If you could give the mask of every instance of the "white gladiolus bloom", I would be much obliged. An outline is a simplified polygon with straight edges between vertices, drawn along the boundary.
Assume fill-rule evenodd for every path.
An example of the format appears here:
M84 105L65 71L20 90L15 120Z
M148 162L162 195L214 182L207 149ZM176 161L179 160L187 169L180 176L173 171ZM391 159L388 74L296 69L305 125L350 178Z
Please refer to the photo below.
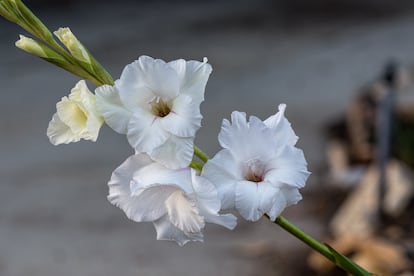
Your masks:
M114 205L122 209L129 219L138 222L153 222L157 232L157 240L174 240L181 246L190 241L203 241L203 235L202 231L207 221L232 229L236 226L236 219L232 214L218 215L221 205L214 185L204 178L196 175L195 170L188 168L173 170L169 169L153 161L145 154L137 154L130 157L119 167L113 173L109 184L109 191L108 200Z
M96 141L101 127L103 123L103 118L98 113L96 109L96 101L95 96L88 88L84 80L80 80L74 87L68 97L63 97L56 105L57 111L53 116L49 124L47 131L47 135L51 143L55 145L61 144L65 144L73 142L77 142L81 139Z
M227 120L223 120L222 128L219 134L219 141L223 149L204 165L202 175L211 181L217 187L223 209L236 208L245 219L252 221L256 221L266 214L274 221L287 206L297 203L302 198L298 189L304 187L309 174L307 170L307 164L302 151L294 146L298 139L288 121L283 115L286 107L283 103L279 108L279 112L263 122L252 115L247 123L246 114L236 111L231 114L231 123Z
M105 85L96 89L98 111L104 116L107 124L116 131L122 134L126 134L129 142L135 149L137 153L146 153L154 160L161 163L165 166L172 169L182 168L188 166L192 159L194 137L201 124L200 104L204 99L205 86L212 70L206 59L202 62L195 61L175 60L167 63L161 60L142 55L138 60L126 66L121 75L120 79L116 81L114 86Z

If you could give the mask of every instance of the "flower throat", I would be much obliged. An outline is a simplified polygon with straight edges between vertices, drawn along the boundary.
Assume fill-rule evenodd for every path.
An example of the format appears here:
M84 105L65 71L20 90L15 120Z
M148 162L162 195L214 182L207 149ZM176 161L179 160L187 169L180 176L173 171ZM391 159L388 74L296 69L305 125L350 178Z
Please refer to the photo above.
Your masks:
M151 108L151 112L156 116L161 118L167 116L171 111L171 106L169 103L165 102L159 97L156 98L150 102Z
M256 159L252 159L252 160L247 161L245 165L245 169L244 178L248 181L254 182L258 183L263 181L264 179L264 167L260 160Z

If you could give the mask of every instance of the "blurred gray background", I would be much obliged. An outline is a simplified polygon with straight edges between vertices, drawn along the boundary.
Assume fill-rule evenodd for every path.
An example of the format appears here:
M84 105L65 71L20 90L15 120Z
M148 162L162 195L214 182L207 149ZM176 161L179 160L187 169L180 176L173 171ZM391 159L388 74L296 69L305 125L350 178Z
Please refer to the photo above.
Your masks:
M201 60L207 56L214 69L206 88L206 100L202 105L203 127L198 133L197 144L212 156L218 149L217 135L223 118L228 118L232 110L240 110L264 119L276 112L279 103L287 103L287 115L300 139L299 147L303 148L313 174L304 190L305 197L301 203L286 210L285 216L319 238L327 231L314 214L317 210L311 196L319 193L318 171L324 167L324 139L321 130L326 121L341 114L358 88L376 78L386 62L392 58L410 66L414 59L414 11L412 1L321 1L249 1L245 0L217 1L25 1L52 31L67 25L116 79L124 66L144 54L167 60L180 58ZM106 199L108 181L112 171L133 152L124 137L103 126L98 143L84 142L56 147L50 144L45 134L48 123L55 111L55 103L66 95L79 79L14 47L15 42L22 30L5 20L0 19L0 87L0 276L56 276L83 275L87 276L140 275L304 275L300 268L305 265L307 248L267 220L251 223L240 221L236 231L230 231L210 225L205 229L205 243L191 243L181 248L174 243L155 241L155 231L150 223L133 223L126 218L122 211L110 205Z

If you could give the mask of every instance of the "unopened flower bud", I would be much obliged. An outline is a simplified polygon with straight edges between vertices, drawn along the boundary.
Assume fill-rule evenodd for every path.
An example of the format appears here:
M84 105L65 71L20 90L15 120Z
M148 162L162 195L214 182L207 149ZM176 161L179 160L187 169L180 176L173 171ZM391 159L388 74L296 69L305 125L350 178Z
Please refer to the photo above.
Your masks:
M71 31L70 28L66 27L64 28L60 28L56 31L54 33L57 38L62 42L72 55L74 57L78 60L85 62L90 64L91 62L88 52Z
M20 35L20 39L15 43L16 47L17 47L29 53L42 58L47 58L48 56L44 48L45 46L42 45L38 42L33 39Z

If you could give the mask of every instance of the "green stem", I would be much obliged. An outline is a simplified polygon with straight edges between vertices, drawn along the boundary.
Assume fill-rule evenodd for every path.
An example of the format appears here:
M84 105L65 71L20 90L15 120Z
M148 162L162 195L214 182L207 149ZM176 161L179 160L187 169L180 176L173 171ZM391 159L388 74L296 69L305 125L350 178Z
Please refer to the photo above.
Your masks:
M192 160L189 166L190 167L199 171L201 171L203 167L203 164L200 163L196 161Z
M310 236L281 216L278 216L274 222L280 226L285 230L296 237L315 250L324 256L336 265L351 274L357 276L369 276L373 275L365 270L361 267L345 256L342 255L330 247L319 242Z
M194 146L194 151L195 157L196 155L199 159L205 163L210 159L208 155L205 153L199 148L195 145Z
M54 40L50 40L52 41L47 42L50 46L67 60L70 64L74 66L74 68L72 71L68 71L79 76L83 78L85 78L93 82L95 85L100 86L107 83L100 80L99 77L85 69L83 66L58 43Z
M60 44L55 41L52 34L39 18L20 0L2 0L0 3L0 15L13 22L19 25L24 29L42 41L55 51L62 56L67 63L61 62L58 64L46 58L44 59L82 78L88 79L98 86L105 84L113 85L114 81L107 71L91 56L92 64L85 65L79 61L65 50Z

